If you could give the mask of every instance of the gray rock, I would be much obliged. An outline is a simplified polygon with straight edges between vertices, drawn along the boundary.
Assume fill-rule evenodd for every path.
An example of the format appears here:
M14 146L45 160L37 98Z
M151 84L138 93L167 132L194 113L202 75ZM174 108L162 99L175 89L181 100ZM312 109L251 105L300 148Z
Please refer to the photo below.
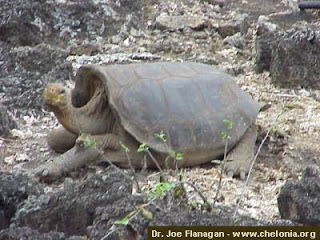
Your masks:
M231 36L239 32L243 33L241 34L246 34L248 30L249 26L248 14L242 13L244 14L237 14L235 17L225 21L220 21L217 26L213 26L214 29L224 38L228 36Z
M79 236L79 237L66 238L64 234L63 233L55 232L44 233L40 233L36 230L26 227L19 228L19 227L12 226L10 228L0 231L0 240L19 240L23 239L30 240L28 239L37 240L82 240L83 238Z
M301 25L293 28L281 35L279 34L278 43L272 51L272 58L270 67L270 71L272 82L278 86L287 88L298 87L311 88L320 89L320 63L319 59L320 49L320 25L307 25L305 26Z
M112 206L121 199L131 194L131 182L128 182L119 172L115 172L113 168L109 169L105 175L97 174L79 184L76 184L69 188L51 195L43 195L36 199L33 199L20 206L16 212L14 222L19 226L25 226L35 228L41 232L57 231L62 232L67 236L78 235L85 235L87 226L91 225L94 219L94 215L97 207Z
M282 188L280 194L278 198L278 205L280 214L282 218L287 219L301 223L307 225L320 225L320 170L318 166L313 166L306 169L304 174L301 180L297 180L290 182L286 183Z
M12 219L19 204L24 201L30 197L34 196L38 196L43 193L43 186L36 181L32 181L23 175L12 175L7 173L1 172L0 173L0 230L8 227L10 222Z
M219 7L223 7L225 4L225 0L209 0L208 2L214 5L218 5Z
M87 55L89 56L94 55L100 52L101 52L101 50L98 44L92 43L82 43L84 44L75 45L70 47L70 54L75 55Z
M7 90L4 92L7 100L2 104L12 107L20 108L24 109L28 108L40 110L43 106L42 101L42 89L49 81L62 82L68 79L70 73L67 61L65 60L69 53L69 52L58 47L54 47L47 44L38 44L40 45L32 46L18 47L10 49L9 52L5 52L5 54L7 61L2 67L3 71L0 71L0 85Z
M159 198L148 204L144 195L132 195L132 183L124 178L122 174L110 167L105 172L91 176L80 182L69 182L62 188L48 193L44 193L45 186L22 176L16 176L4 173L0 174L0 221L2 229L0 233L0 239L69 239L78 240L82 236L86 236L90 239L95 240L101 239L110 234L106 239L129 239L134 236L138 239L146 239L147 226L198 225L233 225L232 215L233 210L226 207L220 207L212 212L206 212L199 210L192 210L191 207L178 200L168 197L164 199ZM281 221L269 223L260 221L244 216L240 216L236 224L245 226L260 225L291 225L291 223ZM116 221L122 219L132 212L136 215L130 219L128 226L118 226L117 231L109 234ZM137 213L138 208L145 210Z
M270 71L271 78L273 83L278 86L288 88L300 87L309 88L314 88L318 89L320 86L320 63L317 58L320 52L320 27L319 23L312 23L314 17L309 15L292 13L290 14L275 15L269 18L260 18L258 22L257 33L255 45L256 49L255 62L255 68L256 72L260 73L265 70Z
M93 55L100 51L99 39L106 38L115 34L119 31L124 23L131 26L134 19L140 19L141 1L130 1L126 0L112 1L57 1L35 0L2 0L0 6L0 92L4 92L4 105L16 108L24 114L31 110L40 113L43 107L41 98L43 86L52 79L56 82L62 82L70 78L70 64L65 60L69 54L84 54Z
M167 201L160 200L155 202L155 205L145 206L144 209L150 213L151 219L141 212L134 218L130 220L128 227L121 227L115 232L109 235L108 240L119 239L146 239L148 226L232 226L235 224L232 218L233 210L226 208L216 208L213 213L199 210L192 210L190 206L177 201L174 201L168 204ZM133 207L125 204L127 202L121 202L120 206L116 205L115 208L103 208L96 212L96 218L93 225L88 228L88 235L91 239L96 240L101 239L110 233L110 227L115 213L120 216L115 219L122 219L125 215L121 207L127 210ZM258 221L249 217L243 216L239 216L236 225L241 226L266 226L271 225L275 226L280 225L284 226L293 224L290 222L284 221L272 222L268 223L262 221Z
M2 0L0 7L0 40L9 43L14 46L34 46L40 43L44 42L52 44L64 44L70 40L76 39L81 42L85 40L93 41L99 36L105 37L113 35L118 31L128 15L134 13L138 15L141 8L141 1L135 1L121 0L116 2L112 1L95 1L91 0L85 1L65 1L25 0Z
M237 48L243 49L245 45L245 39L243 35L239 32L231 36L227 36L224 40L223 42L228 45L233 46Z
M17 128L17 124L9 114L6 107L0 104L0 136L6 137L10 136L10 130L14 128Z
M199 30L205 27L206 23L205 19L201 18L197 17L199 16L185 15L171 16L165 15L161 15L156 18L156 24L157 28L163 30L178 31L188 27L188 28L195 29Z
M256 37L255 46L256 51L255 58L255 69L257 73L261 73L264 71L269 71L272 57L272 54L273 44L276 38L276 35L277 25L268 21L270 19L264 16L260 16L258 20Z
M111 38L111 43L114 44L119 44L123 39L118 35L116 35Z

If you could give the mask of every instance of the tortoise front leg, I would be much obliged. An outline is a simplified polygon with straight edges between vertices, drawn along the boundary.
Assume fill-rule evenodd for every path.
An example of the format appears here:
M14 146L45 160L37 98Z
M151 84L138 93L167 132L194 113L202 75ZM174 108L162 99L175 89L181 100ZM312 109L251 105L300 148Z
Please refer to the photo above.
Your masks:
M49 133L47 137L47 142L50 148L54 151L58 153L64 153L70 149L75 145L76 140L78 136L77 135L72 133L67 130L62 126L59 126L59 127L52 130Z
M68 151L49 162L43 164L36 168L33 172L35 176L46 182L52 181L76 169L96 160L100 157L100 151L94 148L86 147L84 143L79 138L76 142L75 146ZM114 134L105 134L101 135L96 135L91 137L97 142L97 148L103 150L106 155L108 155L108 151L113 152L116 150L119 150L119 136Z
M250 164L254 157L255 148L255 144L257 137L257 129L256 127L253 123L250 129L249 127L243 136L234 148L231 150L226 159L226 165L225 169L229 177L237 176L241 176L239 177L243 180L249 172Z

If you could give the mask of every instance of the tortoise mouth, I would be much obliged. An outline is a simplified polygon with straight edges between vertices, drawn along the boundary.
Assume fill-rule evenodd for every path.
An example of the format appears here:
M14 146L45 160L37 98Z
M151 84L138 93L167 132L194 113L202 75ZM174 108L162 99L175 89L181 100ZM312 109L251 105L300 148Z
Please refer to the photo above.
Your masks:
M78 108L80 108L84 106L89 103L92 98L94 98L95 95L101 91L101 81L95 74L86 72L81 72L83 73L78 74L75 86L71 93L71 100L73 107Z
M59 84L48 84L44 90L43 93L43 99L45 104L50 108L50 107L59 108L61 109L67 105L68 91L66 88Z

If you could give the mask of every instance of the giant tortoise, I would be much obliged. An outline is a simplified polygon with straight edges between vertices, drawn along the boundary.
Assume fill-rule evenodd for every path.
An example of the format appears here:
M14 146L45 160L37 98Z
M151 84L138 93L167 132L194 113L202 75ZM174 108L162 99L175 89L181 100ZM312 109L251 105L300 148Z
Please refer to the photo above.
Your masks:
M183 154L183 160L178 161L179 167L189 167L202 164L218 158L224 153L225 141L221 136L222 132L228 131L229 138L226 170L231 175L245 176L254 153L254 147L257 135L254 122L262 106L239 88L233 78L216 67L198 63L182 63L160 62L152 63L119 64L102 66L94 65L82 65L77 72L75 86L72 91L58 84L49 84L44 91L44 100L47 106L52 110L62 126L48 134L48 145L57 152L64 153L52 161L41 166L36 169L36 174L44 179L54 179L72 170L98 158L110 161L121 167L129 167L126 152L122 149L120 141L130 149L128 153L134 167L139 169L144 164L151 168L156 166L150 158L143 163L144 156L136 151L141 143L147 144L151 152L157 160L160 166L174 166L164 163L169 151L172 150ZM80 147L76 144L78 136L82 133L90 134L97 144L99 151L91 147ZM166 139L165 143L155 137L155 133L163 132ZM232 128L228 130L225 123L226 118L233 123ZM103 150L104 156L99 155Z

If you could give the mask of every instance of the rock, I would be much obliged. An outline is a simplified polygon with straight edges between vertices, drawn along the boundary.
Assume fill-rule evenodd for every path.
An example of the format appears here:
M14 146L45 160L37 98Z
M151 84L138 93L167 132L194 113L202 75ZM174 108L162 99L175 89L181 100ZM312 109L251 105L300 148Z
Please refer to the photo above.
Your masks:
M294 221L307 225L320 225L320 168L316 166L306 168L303 176L301 180L297 180L290 182L286 183L282 188L280 194L278 198L278 205L280 214L282 218L287 219Z
M70 52L66 50L46 44L38 44L40 45L32 46L18 47L10 49L6 54L7 61L3 67L3 70L0 74L0 85L6 89L5 96L7 96L8 100L4 101L4 104L10 107L29 108L40 110L43 106L42 101L42 91L44 86L50 81L62 82L69 78L69 73L68 68L63 67L69 64L65 61Z
M320 85L320 63L317 57L320 52L320 23L311 23L314 19L311 15L298 14L291 14L285 14L275 15L268 18L264 17L260 17L258 22L257 33L255 44L256 49L255 62L255 68L256 72L260 73L265 70L270 71L271 78L272 82L278 86L286 88L293 88L298 87L319 89Z
M40 76L47 73L52 70L52 68L59 64L61 62L69 55L69 51L65 50L61 48L51 46L47 44L42 43L32 47L27 46L23 47L12 48L10 53L12 57L16 62L15 69L22 72L29 72L36 76Z
M215 209L214 212L207 212L199 210L192 210L191 207L178 201L167 204L167 201L159 200L148 206L144 206L144 210L149 214L138 213L135 218L131 219L127 227L118 228L117 232L110 234L108 239L146 239L148 226L232 226L235 224L232 218L232 209L224 208ZM99 209L96 213L97 217L93 225L88 228L88 235L92 240L96 240L104 238L108 234L110 233L110 229L114 220L111 216L119 215L119 217L114 219L121 219L126 216L120 208L116 207L115 210L105 208ZM244 216L239 216L236 225L241 226L264 226L271 225L275 226L280 225L284 226L287 225L293 225L289 222L281 221L269 223L257 220ZM128 207L123 201L120 206L128 210L133 206Z
M93 55L100 51L101 40L114 35L119 31L124 23L133 25L134 19L140 19L141 1L130 1L126 0L112 1L60 1L30 0L2 0L0 6L0 69L0 92L4 92L4 99L3 104L7 106L17 108L18 113L23 110L23 114L31 110L40 113L43 107L41 99L43 85L52 80L62 82L70 78L70 73L68 69L71 65L65 60L70 53L77 55L84 54Z
M156 24L157 28L163 30L178 31L188 27L189 28L199 30L205 27L206 23L205 19L202 18L198 16L188 15L170 16L162 14L156 18Z
M30 0L2 0L0 8L1 13L0 22L0 40L9 43L13 46L34 46L42 42L58 45L62 45L70 41L76 40L81 43L86 40L93 41L99 36L104 37L114 35L120 28L129 14L134 14L138 15L141 8L141 1L135 1L121 0L116 2L112 1L108 2L102 1L51 1L40 0L36 1Z
M22 176L17 176L1 173L0 178L0 221L2 230L0 234L0 240L5 239L77 239L81 236L85 236L89 239L96 240L104 238L118 221L132 213L136 216L130 218L128 226L121 226L106 239L131 239L130 237L135 236L139 239L146 239L147 226L178 225L204 225L208 226L221 225L233 225L232 215L233 211L226 207L220 207L213 212L204 212L200 210L193 210L187 204L169 197L165 199L159 198L153 201L153 204L146 202L144 195L132 195L132 182L127 180L120 172L109 166L103 173L95 174L80 182L69 182L62 188L44 193L45 186ZM286 222L278 222L266 223L241 215L237 221L237 225L290 225Z
M116 204L112 204L106 205L102 207L97 207L94 214L94 220L92 225L87 228L87 232L90 239L97 240L101 239L108 234L113 225L115 221L123 219L128 213L135 211L137 207L145 203L142 197L134 196L129 196L129 195L125 197L118 200ZM111 235L109 239L133 239L129 237L131 235L129 231L123 228L119 235L116 233ZM134 225L135 231L142 228L143 229L141 233L142 237L144 236L143 232L144 232L146 225L149 222L144 217L140 216L144 224L140 226L135 226L133 221L130 226Z
M272 52L272 59L270 67L270 71L272 82L280 87L289 88L298 87L320 89L320 63L319 59L320 49L320 24L316 25L308 25L304 26L298 26L291 29L278 38L278 42Z
M111 43L114 44L119 44L122 40L122 38L118 35L116 35L111 38Z
M217 5L222 8L225 4L225 0L209 0L208 2L214 5Z
M23 175L14 175L6 173L0 172L0 183L1 181L0 188L0 230L8 227L10 222L14 215L19 204L30 197L34 196L38 196L43 193L43 186L36 181L32 181Z
M242 13L244 14L238 14L228 20L219 21L211 26L224 38L228 36L231 36L239 32L243 33L241 34L246 34L248 30L249 26L248 14Z
M243 35L239 32L231 36L228 36L224 39L224 43L237 48L243 49L245 45L245 39Z
M86 55L90 56L98 53L99 51L100 53L100 48L98 44L92 43L83 43L85 44L81 44L73 46L70 49L70 53L73 55Z
M10 136L10 130L14 128L17 128L17 124L9 114L6 107L0 104L0 136L6 137Z
M271 60L272 56L273 43L276 38L275 36L277 28L277 25L270 22L269 23L269 18L268 18L264 16L260 16L258 20L256 37L255 46L256 51L255 58L255 70L257 73L261 73L266 70L267 71L271 70L270 69Z
M115 52L111 51L110 50L111 54L99 54L92 56L83 56L85 55L75 58L68 58L72 63L74 70L85 64L99 64L120 63L126 63L133 62L137 60L153 61L161 58L157 55L152 54L148 52L144 52L140 53L139 52L133 53L124 53L121 49L117 48Z
M37 198L31 199L20 206L16 212L14 222L20 227L25 226L36 229L41 232L57 231L62 232L67 236L78 235L85 235L87 227L93 223L95 212L97 207L111 206L116 208L115 204L120 200L131 194L131 182L122 177L124 176L110 167L104 175L97 174L79 184L72 185L68 188L53 194L42 195Z
M67 239L63 233L54 232L44 233L40 233L36 230L26 227L21 228L13 226L7 229L0 231L0 240L19 240L23 239L42 240L67 240ZM79 237L75 238L68 238L68 240L79 240L83 239L82 237Z

